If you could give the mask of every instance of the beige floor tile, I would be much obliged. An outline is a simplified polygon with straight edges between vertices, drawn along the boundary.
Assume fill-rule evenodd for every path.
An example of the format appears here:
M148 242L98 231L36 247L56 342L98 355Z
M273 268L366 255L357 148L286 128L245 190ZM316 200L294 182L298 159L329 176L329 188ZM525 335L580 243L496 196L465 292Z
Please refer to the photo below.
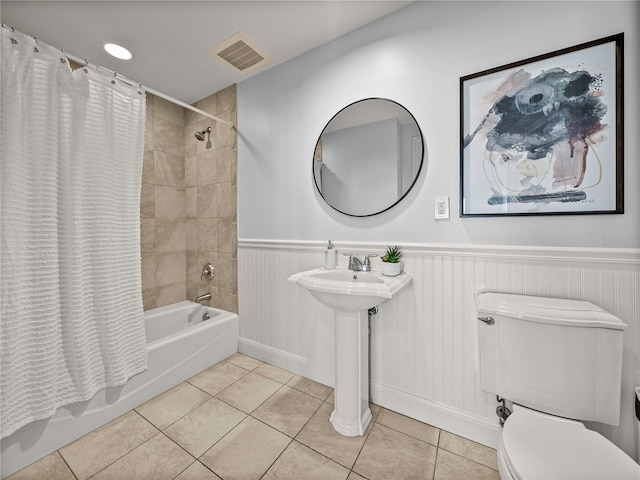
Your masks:
M296 375L294 373L267 363L263 363L263 364L256 368L254 372L276 381L280 383L286 383Z
M333 409L334 389L242 354L236 354L174 388L11 476L7 480L45 479L50 480L122 479L149 480L212 480L341 479L355 480L428 479L439 480L460 479L499 480L495 450L370 403L374 420L364 437L346 437L336 433L328 420Z
M199 457L246 417L246 414L216 398L212 398L165 429L164 433L195 457Z
M282 384L257 374L251 372L239 380L223 391L216 395L216 397L247 413L251 413L255 409L280 388Z
M293 438L304 426L318 409L323 402L317 398L287 386L281 386L283 387L279 390L257 408L251 415Z
M193 463L174 480L221 480L219 477L206 467L199 462L197 461Z
M188 382L212 395L215 395L227 387L247 374L250 371L232 363L223 361L215 365L189 379Z
M486 480L499 480L499 475L498 471L455 454L443 449L439 449L436 464L434 480L454 480L463 479Z
M497 471L497 455L496 450L443 430L440 435L439 447L446 450L491 468Z
M347 476L347 480L366 480L365 478L352 471L351 471L348 477Z
M436 446L438 445L439 434L440 430L437 428L419 421L384 408L381 408L378 416L376 422Z
M210 395L188 383L184 382L140 406L135 410L155 426L162 430L212 397Z
M295 479L314 480L345 480L349 474L349 470L294 440L266 473L262 480L291 480Z
M6 478L6 480L32 480L36 479L59 480L75 480L74 476L57 451L34 463Z
M237 365L248 370L253 370L261 365L263 362L252 357L243 354L238 352L225 359L229 362Z
M365 442L367 431L364 436L348 437L337 433L330 423L329 419L333 409L332 405L325 402L297 436L296 440L348 468L352 467Z
M134 411L130 411L64 447L59 451L79 480L87 479L120 458L158 433L157 429Z
M435 465L437 447L376 423L372 428L361 452L352 470L371 480L378 480L401 479L406 480L432 478Z
M200 458L201 462L226 480L249 480L260 479L291 441L289 437L257 420L251 417L247 418L210 449Z
M287 384L288 386L296 389L320 399L324 401L330 396L333 391L332 388L322 384L298 375L295 375Z
M159 433L155 436L97 474L92 480L120 480L124 479L147 480L172 480L193 462L193 458L186 452L163 434Z

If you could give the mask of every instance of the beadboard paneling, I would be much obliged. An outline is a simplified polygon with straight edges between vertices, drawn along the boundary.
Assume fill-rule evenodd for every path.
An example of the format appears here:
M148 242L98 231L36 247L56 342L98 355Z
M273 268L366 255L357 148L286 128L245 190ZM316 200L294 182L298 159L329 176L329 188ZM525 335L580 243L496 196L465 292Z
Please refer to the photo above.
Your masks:
M371 317L370 358L370 380L372 400L381 405L495 448L499 430L495 414L496 398L481 391L478 369L477 332L475 296L480 290L586 300L599 305L621 318L629 326L625 332L621 427L589 424L636 458L633 387L640 384L640 305L640 251L629 249L566 249L495 246L473 247L411 244L404 248L405 269L413 278L412 284L391 301L382 304L377 315ZM323 265L323 244L319 242L240 240L238 248L241 351L330 385L334 384L334 337L333 312L316 301L303 289L286 281L291 274ZM370 243L335 243L340 252L380 253L386 245ZM346 258L338 255L339 265L346 265ZM372 267L380 267L376 258Z

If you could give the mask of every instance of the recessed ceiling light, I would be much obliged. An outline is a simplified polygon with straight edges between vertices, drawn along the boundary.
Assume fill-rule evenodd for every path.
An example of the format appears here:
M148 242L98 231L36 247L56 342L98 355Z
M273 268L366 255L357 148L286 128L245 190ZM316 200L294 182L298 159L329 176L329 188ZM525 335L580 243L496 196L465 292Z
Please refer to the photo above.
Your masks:
M133 58L133 53L126 48L120 45L113 43L105 43L104 46L105 51L111 55L119 59L124 60L129 60Z

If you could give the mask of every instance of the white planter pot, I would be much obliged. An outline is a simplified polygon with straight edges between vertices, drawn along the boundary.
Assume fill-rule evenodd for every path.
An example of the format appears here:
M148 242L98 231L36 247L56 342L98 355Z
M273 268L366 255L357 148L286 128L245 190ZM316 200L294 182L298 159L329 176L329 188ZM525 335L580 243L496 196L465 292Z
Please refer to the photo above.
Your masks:
M397 263L381 262L381 271L383 275L388 276L396 276L403 272L403 261Z

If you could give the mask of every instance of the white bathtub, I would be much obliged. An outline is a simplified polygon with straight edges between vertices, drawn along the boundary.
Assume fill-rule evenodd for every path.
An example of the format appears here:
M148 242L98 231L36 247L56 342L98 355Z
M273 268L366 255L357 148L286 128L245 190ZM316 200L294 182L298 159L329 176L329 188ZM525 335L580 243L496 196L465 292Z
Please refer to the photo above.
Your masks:
M107 388L101 391L91 400L60 408L53 417L26 425L1 441L1 479L56 450L173 387L238 351L239 319L237 314L205 306L188 301L177 303L145 312L145 320L148 348L148 370L133 377L124 386ZM204 312L210 315L210 319L202 321Z

